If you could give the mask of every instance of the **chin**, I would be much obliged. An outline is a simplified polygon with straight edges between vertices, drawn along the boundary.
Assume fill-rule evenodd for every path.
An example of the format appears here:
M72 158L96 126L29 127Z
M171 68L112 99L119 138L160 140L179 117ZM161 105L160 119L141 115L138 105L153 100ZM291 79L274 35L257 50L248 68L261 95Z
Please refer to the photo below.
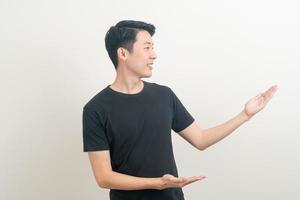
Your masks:
M146 77L151 77L152 76L152 72L151 72L147 74Z
M140 78L148 78L152 76L152 72L143 72L145 73L140 73Z
M152 74L150 74L144 75L146 74L143 75L139 78L148 78L152 76Z

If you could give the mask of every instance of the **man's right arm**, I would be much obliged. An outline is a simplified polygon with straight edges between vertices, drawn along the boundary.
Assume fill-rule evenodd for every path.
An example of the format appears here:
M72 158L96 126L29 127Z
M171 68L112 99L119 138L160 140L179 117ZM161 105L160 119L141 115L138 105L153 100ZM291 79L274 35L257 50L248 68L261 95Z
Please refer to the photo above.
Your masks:
M110 156L110 154L108 150L104 151L100 151L88 152L89 157L93 172L98 185L102 188L112 189L127 190L153 189L159 189L161 184L161 178L145 178L132 176L112 171Z
M112 189L127 190L155 189L160 190L170 187L182 187L193 182L206 178L202 176L197 176L186 178L180 177L182 178L175 177L171 175L166 175L162 177L149 178L137 177L124 174L112 171L110 156L109 150L105 151L100 151L88 152L89 157L94 175L98 185L102 188Z

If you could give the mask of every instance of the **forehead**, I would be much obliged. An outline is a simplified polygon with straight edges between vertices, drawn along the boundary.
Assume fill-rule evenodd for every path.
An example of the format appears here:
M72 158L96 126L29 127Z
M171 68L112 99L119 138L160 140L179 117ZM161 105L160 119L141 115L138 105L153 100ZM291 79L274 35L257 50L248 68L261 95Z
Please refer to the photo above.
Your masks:
M136 43L141 44L139 45L148 44L152 44L153 46L153 41L151 35L146 31L139 31L136 37Z

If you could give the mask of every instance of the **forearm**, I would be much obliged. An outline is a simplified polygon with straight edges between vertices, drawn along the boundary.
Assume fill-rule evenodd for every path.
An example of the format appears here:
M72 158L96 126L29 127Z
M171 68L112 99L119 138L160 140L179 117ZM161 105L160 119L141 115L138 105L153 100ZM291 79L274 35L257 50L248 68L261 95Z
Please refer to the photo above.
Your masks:
M249 120L249 118L243 110L242 112L238 114L238 115L224 123L214 127L203 130L203 136L205 143L205 148L206 148L216 143L224 138L230 134L241 125L245 122Z
M151 189L159 189L161 185L161 178L145 178L133 176L128 175L112 171L113 172L108 173L104 179L103 183L101 185L102 188L112 189L127 190L132 190Z

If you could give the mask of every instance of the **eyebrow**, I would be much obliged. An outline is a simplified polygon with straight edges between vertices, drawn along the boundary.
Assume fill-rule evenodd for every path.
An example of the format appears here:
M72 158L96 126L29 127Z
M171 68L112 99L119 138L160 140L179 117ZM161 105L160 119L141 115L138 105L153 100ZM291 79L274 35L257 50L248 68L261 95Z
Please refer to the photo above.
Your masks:
M154 45L154 43L148 42L144 42L144 44L147 44Z

